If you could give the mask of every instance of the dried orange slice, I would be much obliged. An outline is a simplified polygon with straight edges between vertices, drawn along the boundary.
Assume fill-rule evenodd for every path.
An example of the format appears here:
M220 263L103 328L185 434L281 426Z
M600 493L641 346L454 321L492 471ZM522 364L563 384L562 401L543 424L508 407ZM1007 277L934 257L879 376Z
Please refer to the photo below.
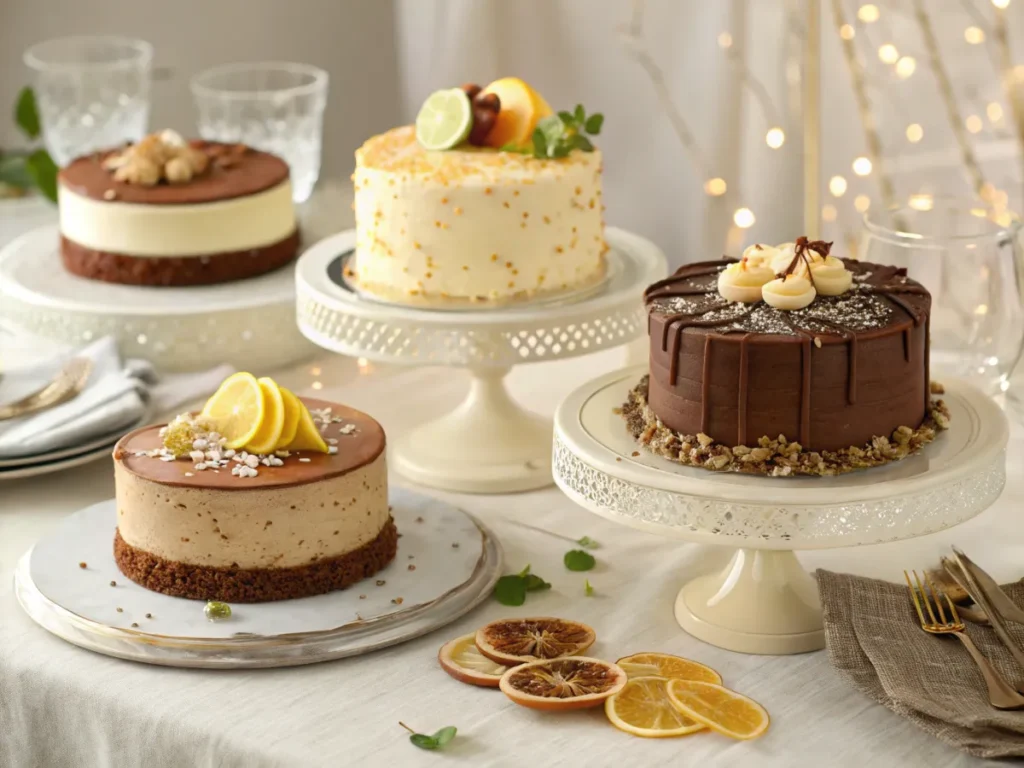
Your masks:
M476 646L474 633L454 639L442 646L438 655L439 662L444 671L460 682L486 687L498 687L502 675L508 668L493 661L482 655Z
M723 735L740 740L752 739L762 735L769 728L770 720L768 713L761 705L749 698L716 684L706 682L673 679L668 682L667 691L672 704L685 716Z
M572 710L597 706L622 689L627 683L626 673L617 665L597 659L586 657L566 657L554 659L542 659L514 667L505 672L500 681L500 689L515 703L533 709L552 711Z
M664 738L682 736L703 730L707 727L688 718L674 707L667 693L668 678L657 676L630 677L625 687L605 701L605 711L607 718L616 728L635 735L648 738Z
M539 618L509 619L495 621L477 631L475 642L482 654L493 661L509 666L537 660L550 659L580 654L591 646L596 639L595 630L581 623L556 618L543 617Z
M616 663L624 669L630 678L653 676L710 682L721 685L722 677L718 672L700 663L674 655L652 652L644 652L621 658Z

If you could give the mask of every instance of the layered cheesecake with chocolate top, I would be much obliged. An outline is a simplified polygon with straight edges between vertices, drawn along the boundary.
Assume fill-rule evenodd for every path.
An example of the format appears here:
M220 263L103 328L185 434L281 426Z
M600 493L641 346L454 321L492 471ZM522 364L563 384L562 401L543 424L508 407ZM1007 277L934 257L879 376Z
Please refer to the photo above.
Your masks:
M646 290L650 340L650 376L633 394L625 412L635 435L658 452L684 463L722 470L759 471L768 474L831 474L902 458L933 437L946 418L931 401L929 374L929 320L932 298L923 286L895 267L840 259L830 255L831 244L801 238L794 244L749 247L741 260L720 260L686 265Z
M77 158L58 173L58 200L62 258L67 270L81 277L115 283L152 286L178 286L220 283L256 276L281 267L296 258L299 238L287 164L276 156L244 146L194 140L187 143L171 131L148 136L135 145Z
M113 553L120 569L128 578L154 591L187 598L233 602L258 602L303 597L342 589L381 570L395 557L398 535L389 511L384 431L373 418L357 410L324 401L304 400L331 452L283 451L265 456L209 448L204 441L193 455L175 458L165 449L159 424L128 433L114 448L117 522Z

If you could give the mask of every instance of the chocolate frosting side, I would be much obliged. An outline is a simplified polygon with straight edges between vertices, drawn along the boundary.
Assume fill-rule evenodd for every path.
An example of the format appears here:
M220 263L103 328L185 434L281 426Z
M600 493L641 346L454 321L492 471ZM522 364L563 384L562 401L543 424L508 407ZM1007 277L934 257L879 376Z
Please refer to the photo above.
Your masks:
M237 163L224 169L212 162L207 171L186 183L176 184L161 183L153 186L123 183L115 180L112 172L102 168L102 160L120 149L113 149L77 158L59 172L58 181L73 193L102 202L119 202L166 205L209 203L251 195L268 190L284 182L290 176L287 164L277 156L250 148L237 158ZM204 141L199 147L233 146ZM112 189L116 197L109 201L103 196Z
M673 278L655 284L649 292L650 370L649 405L668 428L685 435L704 433L723 444L756 447L759 437L784 435L809 450L832 450L865 444L878 435L889 437L898 426L918 427L926 415L928 396L928 322L930 294L896 268L848 260L847 266L855 275L854 289L842 297L820 297L806 309L790 313L764 305L724 305L715 287L718 274L728 262L710 262L682 267Z
M321 434L326 439L337 439L338 454L331 455L310 451L292 452L281 467L259 466L257 477L241 478L232 475L230 466L220 469L218 474L211 470L196 471L192 461L186 458L167 462L149 456L135 456L134 452L154 450L163 446L158 432L164 424L153 425L130 432L119 440L113 452L114 460L119 461L125 469L146 480L170 486L222 490L254 490L295 486L339 476L363 467L378 458L385 449L385 433L378 422L363 412L331 402L308 398L300 398L311 409L332 408L332 417L341 417L343 422L330 422ZM347 435L340 431L348 424L355 424L355 431ZM298 460L308 458L308 462Z

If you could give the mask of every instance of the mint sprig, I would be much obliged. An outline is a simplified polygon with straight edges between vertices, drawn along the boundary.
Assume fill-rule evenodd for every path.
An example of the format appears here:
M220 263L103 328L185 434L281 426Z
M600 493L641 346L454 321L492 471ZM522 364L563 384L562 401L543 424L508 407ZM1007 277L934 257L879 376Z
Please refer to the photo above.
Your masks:
M524 147L512 144L505 144L500 150L528 155L538 158L562 158L567 156L574 150L589 152L594 151L594 147L588 136L595 136L600 134L604 119L602 114L596 113L588 116L582 105L577 105L573 112L562 110L539 121L532 135L530 145Z
M583 550L571 550L564 555L563 561L567 569L571 571L588 571L594 568L596 564L596 560L590 553Z
M6 185L17 190L24 190L36 186L50 201L57 202L57 166L45 149L40 148L30 152L13 152L3 153L0 157L0 185ZM30 140L36 140L41 134L42 126L35 94L32 88L26 86L20 92L14 108L14 120L21 132Z
M430 750L436 750L444 746L454 739L458 730L453 726L444 727L431 735L418 733L404 723L399 722L399 725L410 732L410 742L421 749Z
M496 583L493 594L500 604L511 606L519 606L525 604L527 592L541 591L550 589L552 585L539 576L530 572L529 563L520 573L502 576Z

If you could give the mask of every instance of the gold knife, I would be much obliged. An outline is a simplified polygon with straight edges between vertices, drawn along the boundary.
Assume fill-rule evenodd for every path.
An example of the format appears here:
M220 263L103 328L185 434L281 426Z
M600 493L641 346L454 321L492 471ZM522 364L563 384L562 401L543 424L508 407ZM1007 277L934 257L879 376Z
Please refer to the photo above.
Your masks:
M965 582L963 585L978 605L982 608L989 619L992 628L1017 663L1024 669L1024 652L1007 632L1004 620L1008 618L1016 622L1024 618L1019 608L1008 598L995 581L958 548L953 547L954 556ZM1002 612L1001 607L1010 608L1009 612L1014 618L1007 616Z

